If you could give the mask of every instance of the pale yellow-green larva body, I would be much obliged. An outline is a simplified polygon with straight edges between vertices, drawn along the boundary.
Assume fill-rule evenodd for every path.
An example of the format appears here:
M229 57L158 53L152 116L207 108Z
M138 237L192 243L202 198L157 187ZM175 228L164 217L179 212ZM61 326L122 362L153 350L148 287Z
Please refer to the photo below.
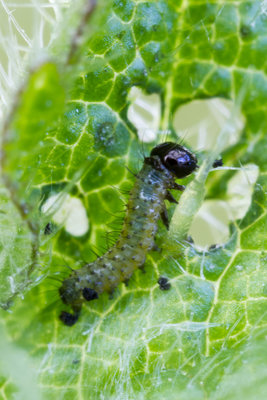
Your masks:
M148 252L153 248L159 218L161 217L164 223L168 228L168 221L166 212L165 199L176 202L169 191L170 189L183 190L182 186L176 184L175 179L183 177L194 171L197 166L197 161L194 155L185 148L174 143L167 142L154 148L149 157L145 158L143 167L136 177L134 185L130 193L129 199L121 233L116 243L102 256L93 262L85 265L81 268L72 272L69 278L65 279L59 291L62 301L71 306L74 314L63 311L60 318L65 324L71 326L76 322L83 302L96 299L104 292L112 293L115 288L122 282L127 282L135 270L143 266Z

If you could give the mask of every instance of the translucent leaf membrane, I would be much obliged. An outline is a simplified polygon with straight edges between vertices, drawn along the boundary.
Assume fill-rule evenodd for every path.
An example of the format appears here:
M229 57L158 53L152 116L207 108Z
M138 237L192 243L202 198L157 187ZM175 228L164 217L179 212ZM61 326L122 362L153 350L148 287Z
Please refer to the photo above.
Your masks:
M234 174L228 182L224 199L208 199L204 201L194 219L188 234L192 237L196 246L205 249L213 245L218 244L222 245L228 241L230 235L229 222L238 219L242 219L247 212L250 205L254 187L258 177L259 169L257 165L253 164L240 165L239 167L235 167L224 165L223 159L219 158L218 159L222 165L216 166L212 172L219 176L227 170L231 170ZM235 111L233 101L217 98L210 99L195 100L178 108L173 119L174 126L180 137L193 148L202 152L206 150L212 151L215 147L221 133L227 124L228 135L225 134L225 139L221 151L235 145L240 140L240 136L244 128L245 121L239 110Z
M92 15L87 2L77 4L74 15L71 8L58 27L59 35L51 48L53 53L29 73L28 81L16 95L15 107L3 127L2 168L5 192L12 204L13 226L9 226L9 218L1 217L5 241L1 238L1 257L13 261L7 267L3 263L3 285L12 294L10 280L18 275L18 267L27 272L16 287L24 300L17 296L11 312L1 311L2 323L13 349L25 350L38 372L39 391L43 398L111 399L174 398L220 398L227 394L230 376L237 382L231 395L253 398L246 385L248 381L254 386L258 398L264 398L266 370L265 364L266 288L266 116L265 108L267 92L265 71L266 13L263 2L225 1L144 1L123 0L99 5ZM179 240L171 251L150 252L145 265L146 273L136 272L127 287L120 285L111 301L106 294L84 308L79 322L71 329L60 323L58 316L62 308L57 289L69 270L95 258L94 251L102 253L118 235L123 207L134 178L125 166L136 172L142 164L142 154L151 149L152 144L140 144L134 118L129 121L130 91L136 86L145 94L160 97L159 131L168 131L168 140L177 140L175 129L176 117L182 105L194 100L218 97L230 100L244 117L244 128L235 142L226 140L233 131L231 124L225 125L225 146L222 155L225 165L236 168L253 164L258 172L251 202L245 216L235 215L227 243L202 252L187 240ZM77 200L86 213L89 229L81 237L66 228L66 220L58 220L56 216L65 200L70 198ZM222 170L205 177L206 199L227 201L235 170ZM8 399L15 390L23 394L20 380L6 370L1 381L1 396ZM204 191L204 182L189 200L200 206ZM171 286L169 291L161 291L157 283L160 276L167 277ZM52 196L58 196L55 209L45 212L43 207ZM168 235L159 222L159 237L164 246ZM19 227L24 241L18 248L15 240ZM209 157L210 153L198 155L201 163ZM17 352L18 361L23 362L24 353ZM167 206L170 218L176 209ZM115 229L111 240L105 233ZM48 269L52 279L44 279ZM23 260L16 263L19 252ZM50 222L53 229L45 229Z

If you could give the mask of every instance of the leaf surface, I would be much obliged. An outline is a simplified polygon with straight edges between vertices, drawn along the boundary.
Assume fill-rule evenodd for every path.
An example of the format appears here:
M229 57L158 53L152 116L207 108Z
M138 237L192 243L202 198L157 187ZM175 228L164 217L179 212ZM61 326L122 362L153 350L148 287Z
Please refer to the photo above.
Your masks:
M263 350L266 324L267 286L266 259L266 177L267 161L266 113L267 87L265 58L267 39L267 14L262 1L149 1L117 0L112 4L107 3L104 15L100 4L89 23L94 27L89 31L84 28L80 47L71 60L66 57L71 47L70 43L60 50L57 58L51 57L28 75L28 80L17 96L14 107L3 129L3 188L1 192L1 231L0 235L1 263L1 303L4 308L15 298L11 313L1 311L1 323L10 346L19 349L18 359L22 360L27 352L27 363L38 371L38 391L46 399L96 399L225 398L231 375L238 384L233 389L237 399L240 393L252 399L253 395L240 384L251 373L242 365L247 359L253 372L251 385L257 384L260 399L264 397L264 378L258 382L258 367L267 357ZM62 325L57 318L62 308L57 292L58 282L53 287L46 274L62 280L69 272L65 264L73 268L95 259L94 251L102 252L112 244L105 236L107 231L120 228L113 215L122 216L123 204L135 178L125 167L138 171L142 162L136 128L127 119L129 90L136 85L147 93L159 93L162 105L160 129L169 129L174 140L173 114L183 104L195 99L222 97L238 102L245 119L245 127L239 142L226 150L223 156L226 165L236 166L254 163L260 168L249 211L242 220L233 221L231 239L223 246L202 253L187 242L180 242L172 255L166 251L149 253L144 273L137 270L128 287L120 286L111 301L105 293L99 300L84 307L80 321L72 328ZM42 207L51 195L58 195L57 211L67 198L79 200L89 222L87 231L81 236L71 234L64 223L53 226L51 235L45 235L44 230L56 211L44 215ZM1 398L12 398L14 392L23 393L22 382L17 378L21 370L3 371L6 354L1 362L3 373L1 384ZM226 172L207 180L207 193L213 198L226 196L226 185L233 174ZM157 281L161 275L169 277L171 290L160 291ZM266 365L261 372L266 378ZM145 151L153 146L144 144ZM81 3L81 13L86 5Z

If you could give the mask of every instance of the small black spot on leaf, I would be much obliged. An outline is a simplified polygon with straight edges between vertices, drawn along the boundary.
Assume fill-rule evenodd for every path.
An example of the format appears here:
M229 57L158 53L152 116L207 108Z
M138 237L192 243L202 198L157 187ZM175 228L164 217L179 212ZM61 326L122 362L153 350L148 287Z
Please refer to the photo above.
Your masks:
M169 290L171 288L171 284L169 282L168 278L161 276L158 280L159 288L164 291Z
M79 315L80 314L72 314L68 312L64 311L62 311L59 317L59 318L63 323L64 325L68 326L72 326L77 322Z

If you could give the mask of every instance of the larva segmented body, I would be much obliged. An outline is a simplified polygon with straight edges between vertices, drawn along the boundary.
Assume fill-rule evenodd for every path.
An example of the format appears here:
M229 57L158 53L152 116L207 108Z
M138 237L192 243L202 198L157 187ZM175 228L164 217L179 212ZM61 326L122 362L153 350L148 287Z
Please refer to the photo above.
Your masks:
M72 272L69 278L65 279L59 290L60 296L64 303L71 306L74 314L64 311L60 314L60 318L64 324L71 326L77 321L83 302L97 299L101 293L106 292L111 293L122 282L128 281L134 271L138 268L142 267L145 261L147 252L153 248L154 240L157 230L157 222L160 217L168 228L168 221L165 203L165 198L171 202L176 202L169 191L170 189L181 190L185 188L175 182L175 178L182 178L192 173L197 167L197 158L184 147L174 143L167 142L153 148L149 157L145 158L143 167L136 177L135 183L131 191L124 220L122 231L116 243L109 251L92 263L86 264L81 268Z

